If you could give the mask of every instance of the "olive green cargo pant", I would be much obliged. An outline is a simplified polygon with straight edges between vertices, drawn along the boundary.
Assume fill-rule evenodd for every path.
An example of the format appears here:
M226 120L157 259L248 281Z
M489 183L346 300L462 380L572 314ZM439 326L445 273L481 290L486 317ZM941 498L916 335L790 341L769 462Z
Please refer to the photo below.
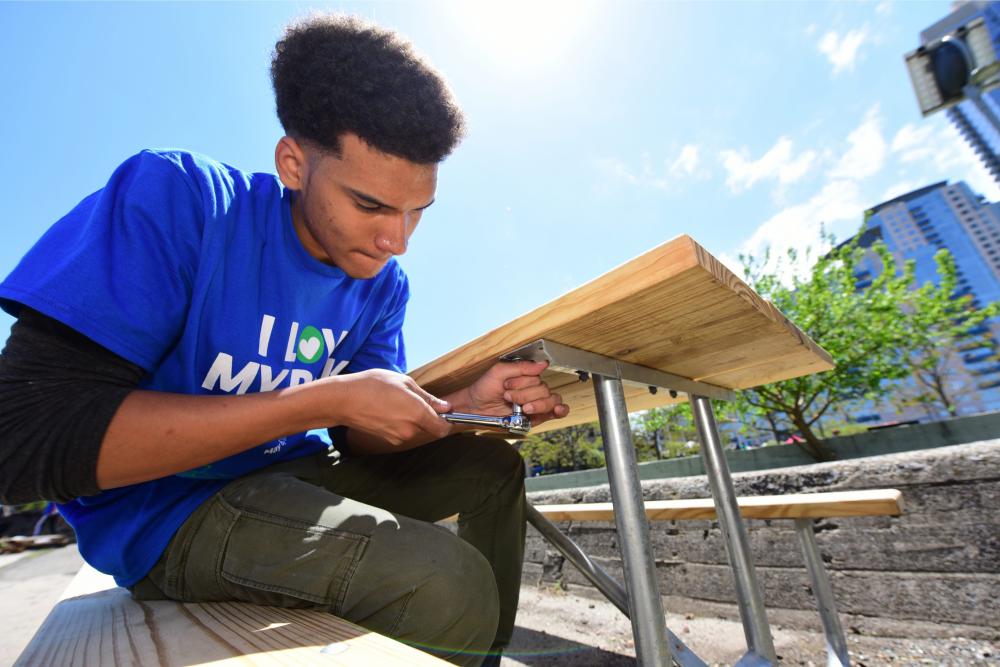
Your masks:
M520 455L502 439L458 435L403 452L350 459L334 466L324 453L280 463L230 483L198 509L177 532L155 568L131 590L138 599L168 598L185 601L237 600L266 605L321 609L432 653L458 665L479 665L485 651L504 647L510 641L517 606L525 538L524 470ZM458 513L458 537L433 522Z

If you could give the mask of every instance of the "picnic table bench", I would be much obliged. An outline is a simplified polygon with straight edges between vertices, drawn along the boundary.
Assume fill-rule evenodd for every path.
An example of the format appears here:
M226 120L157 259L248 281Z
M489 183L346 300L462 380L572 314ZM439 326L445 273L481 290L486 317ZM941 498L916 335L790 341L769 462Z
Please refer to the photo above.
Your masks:
M633 629L638 660L642 665L703 664L666 630L627 413L683 400L690 402L702 445L701 452L733 575L748 650L740 664L776 664L776 657L750 550L712 406L711 400L732 400L735 390L833 369L832 357L689 236L683 235L661 245L558 298L487 333L411 373L416 382L435 395L445 395L471 383L499 359L545 360L550 363L542 378L572 407L569 417L541 425L537 432L600 420L625 578L624 595ZM529 519L549 540L573 551L576 546L539 512L529 510Z
M544 359L550 363L542 378L573 408L568 418L543 424L536 432L599 420L603 435L615 520L620 537L625 587L604 575L602 590L631 618L638 660L642 665L705 664L666 630L649 541L646 507L642 499L627 413L688 399L693 407L715 511L724 537L748 648L740 665L777 663L744 526L710 401L733 399L733 391L833 368L831 356L688 236L680 236L410 373L429 392L440 396L470 384L499 359ZM221 645L243 657L238 664L273 664L266 661L306 648L309 664L339 656L318 649L333 642L352 645L342 656L373 654L367 664L387 664L399 650L407 664L430 664L434 659L327 615L233 604L133 603L122 590L61 601L24 653L21 664L33 664L34 657L60 655L70 664L102 664L105 656L170 655L196 646L215 647L202 656L222 655ZM529 509L529 521L564 552L583 552L537 509ZM595 572L585 555L573 561Z
M165 667L209 664L230 667L277 667L287 665L328 665L332 667L412 666L421 667L444 667L449 663L324 612L261 606L239 602L184 603L169 601L136 601L110 577L86 565L78 573L19 658L14 667L62 666L71 667Z
M837 613L835 600L827 572L814 535L813 520L848 517L899 516L903 509L902 493L896 489L869 489L861 491L811 493L737 497L740 514L744 518L793 521L819 613L827 645L827 662L830 667L846 667L850 664L846 638ZM612 502L529 506L529 520L541 534L599 590L626 615L630 614L627 594L619 583L591 559L551 522L582 521L613 521L615 511ZM713 498L672 500L653 500L644 502L645 517L650 521L712 520L718 518ZM704 662L668 629L673 661L684 667L706 667Z

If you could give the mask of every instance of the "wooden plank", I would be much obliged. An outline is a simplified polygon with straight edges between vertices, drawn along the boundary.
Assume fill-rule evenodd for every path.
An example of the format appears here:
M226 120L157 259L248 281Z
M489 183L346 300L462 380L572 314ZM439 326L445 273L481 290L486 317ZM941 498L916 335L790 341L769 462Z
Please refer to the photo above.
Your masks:
M778 311L688 236L680 236L630 261L580 287L528 313L411 372L412 377L432 394L443 395L469 385L501 356L525 344L541 338L692 379L736 389L832 369L833 359ZM573 411L569 418L542 427L538 431L591 421L597 417L592 391L575 388L568 403ZM633 390L629 407L633 411L672 402L664 391L654 398ZM553 384L566 386L576 378L565 376Z
M903 508L901 491L894 489L878 489L861 491L739 497L738 502L743 517L762 519L820 518L860 516L899 516ZM673 520L712 519L717 518L712 498L698 499L645 501L646 516L650 520ZM612 503L593 503L534 506L538 511L553 521L614 521L614 513Z
M371 665L412 665L429 667L449 664L427 654L323 612L260 606L242 603L180 603L168 601L135 602L124 588L114 588L62 601L58 603L15 664L19 666L56 665L72 667L218 665L236 666L325 665L344 667L367 667Z
M102 573L85 563L71 581L60 597L60 601L93 593L118 588L112 576Z

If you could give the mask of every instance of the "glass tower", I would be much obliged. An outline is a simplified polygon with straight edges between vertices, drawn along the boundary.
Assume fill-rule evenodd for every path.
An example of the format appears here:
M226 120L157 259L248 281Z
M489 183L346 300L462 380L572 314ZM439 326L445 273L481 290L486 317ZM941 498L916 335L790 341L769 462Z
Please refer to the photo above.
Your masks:
M866 247L878 240L883 240L900 265L907 260L914 260L917 284L939 281L933 256L940 249L947 249L955 260L958 283L957 297L969 295L978 307L1000 300L1000 204L988 202L963 183L938 182L884 202L866 212L866 223L859 242ZM960 342L949 368L949 380L956 395L960 415L1000 410L1000 322L994 321L974 331L967 341ZM871 421L936 418L946 416L921 407L903 408L887 406L869 406L874 412L861 418ZM876 256L871 252L856 276L858 288L866 287L879 269Z

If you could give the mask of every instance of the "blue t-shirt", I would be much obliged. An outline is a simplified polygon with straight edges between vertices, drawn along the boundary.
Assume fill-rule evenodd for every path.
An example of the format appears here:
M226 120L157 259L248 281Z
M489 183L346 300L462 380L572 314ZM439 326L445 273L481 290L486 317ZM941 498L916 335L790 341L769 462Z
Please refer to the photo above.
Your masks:
M121 164L103 189L89 196L45 233L0 286L0 305L14 315L22 303L60 321L149 372L140 388L187 394L238 394L273 390L335 374L377 368L405 371L405 356L401 328L409 292L406 276L393 260L373 279L355 279L307 254L292 225L289 195L274 175L243 172L193 153L144 151ZM67 503L60 508L76 531L82 556L97 569L114 576L119 585L133 585L149 572L184 519L229 480L268 465L314 453L327 447L317 435L301 433L261 444L240 454L183 474L111 490Z

